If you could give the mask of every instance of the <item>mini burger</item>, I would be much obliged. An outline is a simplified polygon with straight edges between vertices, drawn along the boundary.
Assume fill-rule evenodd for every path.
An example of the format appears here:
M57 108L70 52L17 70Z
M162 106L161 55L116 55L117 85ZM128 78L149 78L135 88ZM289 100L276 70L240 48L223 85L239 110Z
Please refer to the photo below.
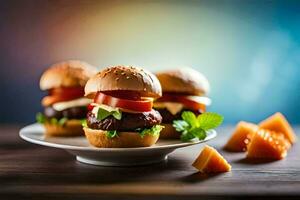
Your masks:
M92 66L84 62L72 60L55 64L47 69L42 75L40 81L40 86L41 90L46 90L49 94L42 99L42 104L44 108L44 112L37 115L37 121L43 124L46 130L46 135L55 136L65 136L84 135L81 123L83 118L85 119L87 112L87 105L92 101L89 99L84 97L84 87L89 78L96 74L97 70Z
M90 144L96 147L109 148L142 147L146 147L155 144L159 137L159 134L163 127L160 124L162 120L160 113L152 108L154 99L160 97L162 92L160 83L156 77L151 73L143 69L135 67L119 66L115 66L104 69L91 78L87 83L85 87L85 96L94 100L88 107L88 112L86 122L84 129L85 134Z
M205 76L199 72L193 69L189 68L182 68L175 70L163 71L156 74L162 86L163 96L155 101L154 108L158 110L162 117L162 125L165 127L160 134L160 138L167 139L174 139L180 138L180 133L176 131L172 125L173 121L181 119L181 116L184 111L192 111L194 114L199 115L206 111L206 107L211 103L210 99L206 96L209 90L209 83Z

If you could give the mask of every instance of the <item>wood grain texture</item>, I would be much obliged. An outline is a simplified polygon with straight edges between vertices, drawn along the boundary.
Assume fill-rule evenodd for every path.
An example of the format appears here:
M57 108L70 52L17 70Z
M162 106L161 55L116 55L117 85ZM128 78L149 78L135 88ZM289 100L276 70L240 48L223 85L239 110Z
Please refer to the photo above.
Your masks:
M289 197L293 199L300 199L300 148L299 143L293 146L285 160L263 163L251 163L246 160L244 153L232 153L221 150L231 132L233 127L223 127L218 130L219 136L208 144L214 146L229 162L232 166L232 171L227 173L212 175L199 174L191 165L201 150L201 145L179 149L170 155L168 161L160 164L137 167L102 167L83 164L76 161L74 157L62 150L35 145L21 140L18 135L19 126L2 126L0 128L0 199L39 199L43 198L84 199L94 197L132 199L139 198L150 199L154 196L173 199L200 198L198 197L215 198L243 197L250 198L263 198L272 196L277 199ZM300 131L298 127L296 132Z

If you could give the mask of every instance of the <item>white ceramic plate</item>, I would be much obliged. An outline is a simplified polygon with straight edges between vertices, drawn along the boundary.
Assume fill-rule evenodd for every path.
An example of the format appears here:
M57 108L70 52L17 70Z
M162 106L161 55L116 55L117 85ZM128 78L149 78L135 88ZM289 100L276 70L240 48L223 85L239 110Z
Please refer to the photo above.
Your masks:
M29 142L45 146L59 148L64 149L73 155L75 155L77 160L81 162L95 165L110 166L125 166L142 165L156 163L163 161L167 159L167 155L172 152L176 149L205 142L214 138L217 134L215 130L209 131L205 140L201 141L187 142L182 142L179 140L160 140L154 145L150 147L126 148L97 148L90 145L84 136L78 137L45 137L44 134L45 131L42 125L38 124L33 124L25 127L20 130L19 134L21 138Z

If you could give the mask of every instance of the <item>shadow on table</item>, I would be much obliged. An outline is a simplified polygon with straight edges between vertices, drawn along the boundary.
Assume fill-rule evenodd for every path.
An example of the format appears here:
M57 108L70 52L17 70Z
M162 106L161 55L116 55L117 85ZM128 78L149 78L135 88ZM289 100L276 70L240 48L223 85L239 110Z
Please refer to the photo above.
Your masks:
M156 164L150 165L141 166L133 167L103 167L88 165L81 163L77 162L78 168L80 172L81 181L93 182L96 184L100 184L119 183L126 182L128 183L133 182L137 182L146 180L150 182L153 181L167 181L169 180L187 183L197 183L216 178L217 177L223 174L204 174L197 172L193 172L191 165L187 160L171 157L170 159L164 162ZM179 170L185 173L178 173ZM88 173L83 172L88 170ZM97 176L100 179L96 179Z
M87 183L102 184L119 183L126 182L126 183L142 181L146 180L151 181L164 181L177 179L182 177L182 175L178 174L178 171L186 171L190 164L187 160L172 157L166 161L155 164L140 166L116 167L95 166L82 163L75 161L72 167L73 173L75 175L67 179L59 177L63 181L67 181L73 184L86 182Z
M263 164L272 163L277 161L279 160L267 159L253 159L247 158L244 158L234 161L235 163L244 164L248 164L252 165Z
M198 172L191 174L180 179L179 180L180 182L189 183L197 183L206 181L217 177L221 175L221 174L216 173L214 174L206 174Z

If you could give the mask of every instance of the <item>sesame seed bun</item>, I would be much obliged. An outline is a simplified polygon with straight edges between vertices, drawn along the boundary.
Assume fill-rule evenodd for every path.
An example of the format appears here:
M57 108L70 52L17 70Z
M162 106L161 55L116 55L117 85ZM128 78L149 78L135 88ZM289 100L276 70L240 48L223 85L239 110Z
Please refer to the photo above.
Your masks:
M209 83L207 79L204 75L197 71L191 68L179 68L181 69L163 71L156 73L156 75L160 82L162 87L163 92L180 93L182 93L190 95L195 95L199 96L206 95L209 91L210 88Z
M154 97L156 98L161 96L162 94L161 86L157 78L150 72L141 68L129 66L115 66L113 67L109 67L104 69L99 72L88 81L85 87L85 96L90 98L94 98L94 97L97 92L110 91L126 90L139 92L141 96L146 97Z
M41 90L47 90L52 88L63 87L84 87L89 78L95 74L96 74L97 70L96 68L84 62L76 60L68 60L70 61L61 62L53 65L48 68L42 75L40 81L40 86Z
M154 145L157 141L159 137L159 135L150 135L148 134L143 137L141 137L138 133L134 132L122 132L118 133L118 136L112 138L108 138L106 135L106 131L92 129L85 127L84 130L86 137L90 144L96 147L103 148L120 148L141 147L148 147Z
M77 136L84 135L84 132L82 128L81 122L82 121L73 119L71 120L67 120L65 124L63 125L54 125L46 122L44 125L44 126L46 130L46 136Z
M164 130L163 128L160 133L160 137L158 138L163 139L179 139L181 134L178 132L176 130L172 125L173 124L162 124L160 125L164 126Z

